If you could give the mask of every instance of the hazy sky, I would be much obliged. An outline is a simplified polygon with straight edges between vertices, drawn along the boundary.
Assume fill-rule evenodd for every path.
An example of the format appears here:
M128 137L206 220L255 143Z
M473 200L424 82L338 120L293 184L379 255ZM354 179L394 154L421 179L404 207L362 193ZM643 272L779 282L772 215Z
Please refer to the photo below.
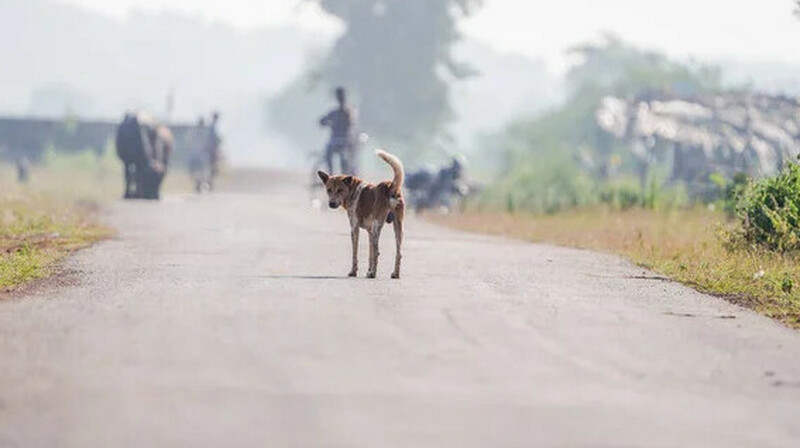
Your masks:
M574 44L595 37L602 31L613 31L625 39L640 45L663 50L678 57L694 56L705 58L733 57L761 61L778 61L800 63L800 21L792 16L792 0L562 0L555 1L522 0L486 0L486 6L474 17L464 24L464 31L503 50L537 56L544 56L556 72L564 67L563 50ZM250 27L266 24L294 24L313 29L336 30L336 24L321 13L313 5L300 0L58 0L77 4L112 15L124 16L130 7L159 10L163 8L175 9L230 23L240 27Z

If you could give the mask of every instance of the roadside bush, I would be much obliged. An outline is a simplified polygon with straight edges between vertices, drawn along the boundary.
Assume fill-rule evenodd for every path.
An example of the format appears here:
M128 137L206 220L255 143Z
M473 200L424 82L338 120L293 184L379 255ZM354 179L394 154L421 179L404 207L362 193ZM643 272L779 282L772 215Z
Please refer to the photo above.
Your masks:
M639 187L635 182L621 182L619 183L611 183L602 187L599 197L601 203L609 206L614 209L623 210L627 210L642 205L644 199Z
M602 182L595 179L566 156L542 156L535 160L520 160L512 170L487 188L476 203L482 209L501 210L511 213L519 211L540 214L550 214L580 208L601 206L608 209L624 211L639 208L654 210L669 210L690 206L690 200L684 184L664 186L658 178L654 177L644 192L635 176L621 176L613 180Z
M481 199L481 205L495 207L502 204L507 212L525 211L535 213L553 213L578 207L597 203L597 195L594 191L594 184L590 177L586 174L566 155L552 155L541 157L534 161L527 161L520 163L505 176L485 191Z
M751 183L744 191L738 203L737 213L742 222L742 232L744 237L748 242L758 244L772 250L782 252L794 251L800 249L800 184L800 166L790 162L778 176Z
M746 173L737 173L729 180L719 173L714 173L709 176L709 180L715 187L716 204L720 205L722 210L732 217L737 213L737 206L745 191L751 179Z

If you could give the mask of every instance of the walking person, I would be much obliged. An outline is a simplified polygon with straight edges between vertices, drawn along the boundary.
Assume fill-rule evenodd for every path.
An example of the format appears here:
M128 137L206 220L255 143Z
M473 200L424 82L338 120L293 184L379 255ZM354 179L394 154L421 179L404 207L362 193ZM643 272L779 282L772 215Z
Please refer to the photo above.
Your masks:
M339 86L335 92L338 106L320 119L320 126L330 128L331 132L330 139L325 149L324 158L329 173L337 172L334 168L334 157L338 156L342 174L355 174L354 160L358 156L355 153L356 145L354 133L355 123L355 110L349 106L345 89Z

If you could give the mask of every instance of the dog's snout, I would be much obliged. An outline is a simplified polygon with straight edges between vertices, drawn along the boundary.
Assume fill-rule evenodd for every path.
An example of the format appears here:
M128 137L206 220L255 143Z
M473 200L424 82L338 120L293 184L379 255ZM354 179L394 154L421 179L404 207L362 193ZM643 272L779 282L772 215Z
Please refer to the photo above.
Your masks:
M331 201L330 203L329 201L329 206L331 209L335 209L338 208L338 204L335 202Z

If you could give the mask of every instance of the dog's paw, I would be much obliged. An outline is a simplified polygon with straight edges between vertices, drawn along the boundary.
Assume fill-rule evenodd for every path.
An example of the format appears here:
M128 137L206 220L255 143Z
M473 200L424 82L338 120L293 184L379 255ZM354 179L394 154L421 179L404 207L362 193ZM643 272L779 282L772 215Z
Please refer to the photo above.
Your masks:
M391 278L394 279L398 279L400 278L400 274L396 272L395 272L391 274Z
M353 270L349 272L348 277L357 277L357 270Z
M374 272L368 272L367 274L367 278L371 279L375 279L376 277L376 273Z

